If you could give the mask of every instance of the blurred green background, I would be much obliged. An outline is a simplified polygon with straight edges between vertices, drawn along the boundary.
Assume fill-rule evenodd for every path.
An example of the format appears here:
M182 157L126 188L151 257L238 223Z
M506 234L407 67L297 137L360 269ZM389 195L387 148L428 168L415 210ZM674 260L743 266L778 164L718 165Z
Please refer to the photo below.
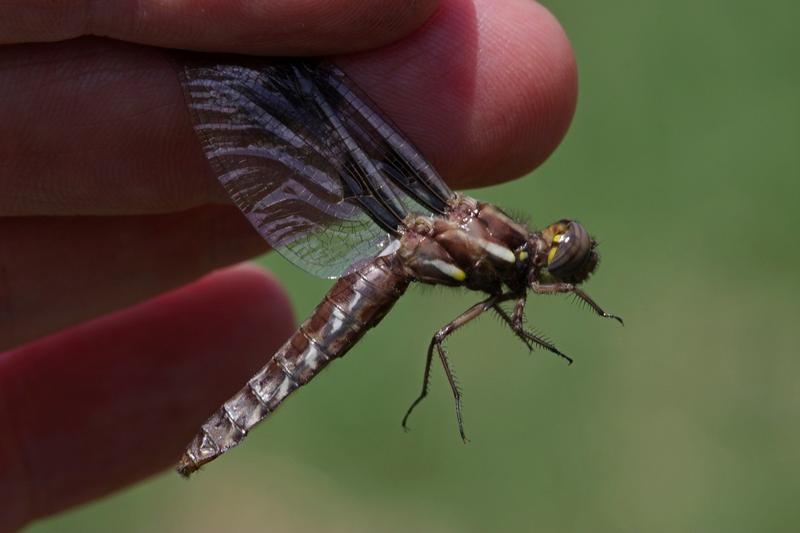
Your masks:
M800 360L798 356L800 185L800 4L793 2L651 0L598 2L553 0L545 3L559 17L574 43L581 74L581 99L571 132L553 157L529 178L474 193L517 213L529 213L537 226L565 216L578 218L600 239L604 262L586 289L607 309L626 318L626 328L600 319L561 298L534 298L529 305L530 320L577 361L571 368L544 351L530 354L495 320L485 319L452 338L447 346L465 392L465 422L472 442L465 447L457 436L450 393L439 367L434 371L432 394L411 420L413 431L404 435L398 422L419 388L427 341L434 330L474 301L474 295L439 289L412 289L380 327L250 436L247 443L187 484L170 472L99 502L36 524L29 531L438 531L797 531L800 524ZM312 278L275 256L263 261L286 282L300 318L317 304L330 283Z

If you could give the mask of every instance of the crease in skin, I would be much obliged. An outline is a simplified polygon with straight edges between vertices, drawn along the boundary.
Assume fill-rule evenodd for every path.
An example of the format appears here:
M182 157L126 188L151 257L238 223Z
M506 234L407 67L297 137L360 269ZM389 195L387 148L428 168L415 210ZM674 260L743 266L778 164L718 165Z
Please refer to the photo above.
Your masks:
M298 0L291 2L236 2L234 7L229 3L205 0L166 2L155 0L139 0L135 2L105 2L94 0L83 0L83 10L69 20L69 28L61 31L59 39L75 38L84 35L103 36L155 46L265 55L321 55L325 49L343 53L376 48L402 38L425 21L438 4L437 0L394 0L379 2L368 0ZM222 23L225 28L214 27Z
M0 219L0 319L0 350L9 348L132 304L189 282L215 269L254 257L267 251L267 245L235 207L210 205L183 212L133 217L27 217ZM77 289L85 300L76 307L73 295ZM57 272L48 267L53 264L61 265Z

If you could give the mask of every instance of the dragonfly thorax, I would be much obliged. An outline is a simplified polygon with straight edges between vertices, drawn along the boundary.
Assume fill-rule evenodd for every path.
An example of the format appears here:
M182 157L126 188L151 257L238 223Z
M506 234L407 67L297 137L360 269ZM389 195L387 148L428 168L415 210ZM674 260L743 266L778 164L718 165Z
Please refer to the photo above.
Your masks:
M468 197L459 195L455 198L447 217L426 217L414 216L407 218L398 254L411 276L424 283L460 286L492 293L504 285L515 286L524 286L531 260L528 248L529 230L513 220L491 204L482 203Z
M440 217L411 216L406 219L404 230L397 253L410 276L423 283L461 286L490 293L497 293L504 285L516 292L521 292L537 283L561 282L579 284L586 280L596 268L599 260L595 241L577 221L563 219L546 227L541 231L531 231L494 206L459 194L454 200L448 215Z

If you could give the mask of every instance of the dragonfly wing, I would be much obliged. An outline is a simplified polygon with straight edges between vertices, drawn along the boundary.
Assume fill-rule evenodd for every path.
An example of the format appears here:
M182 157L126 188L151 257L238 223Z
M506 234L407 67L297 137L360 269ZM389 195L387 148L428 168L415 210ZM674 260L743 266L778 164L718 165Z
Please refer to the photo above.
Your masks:
M343 162L333 158L332 127L299 88L298 71L286 65L248 64L240 59L204 58L182 62L182 83L194 126L213 171L234 202L269 244L293 263L314 274L324 277L338 277L358 260L378 254L389 240L391 231L376 224L358 201L358 191L347 191L341 177Z
M186 56L181 59L181 81L195 128L213 171L234 202L269 244L292 262L310 272L325 277L337 277L362 260L378 254L398 232L408 212L441 213L447 208L447 198L453 194L414 147L373 109L366 96L333 64L316 60L270 60L240 56Z
M365 93L334 64L323 60L313 71L312 75L317 85L323 93L334 105L350 133L358 144L376 163L379 169L389 181L405 205L420 206L411 210L443 215L449 208L448 201L455 197L453 192L430 164L390 120L376 111L377 107Z

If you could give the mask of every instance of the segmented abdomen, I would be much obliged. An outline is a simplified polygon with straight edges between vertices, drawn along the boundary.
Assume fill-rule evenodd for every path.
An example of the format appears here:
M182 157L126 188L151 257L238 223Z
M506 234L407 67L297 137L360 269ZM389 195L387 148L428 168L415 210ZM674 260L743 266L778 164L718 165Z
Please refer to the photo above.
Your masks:
M312 314L259 372L243 388L212 415L187 447L177 467L178 472L186 476L241 442L251 428L274 411L289 394L312 379L332 360L345 354L367 330L379 322L405 290L410 281L404 274L398 260L393 255L377 258L337 281Z

